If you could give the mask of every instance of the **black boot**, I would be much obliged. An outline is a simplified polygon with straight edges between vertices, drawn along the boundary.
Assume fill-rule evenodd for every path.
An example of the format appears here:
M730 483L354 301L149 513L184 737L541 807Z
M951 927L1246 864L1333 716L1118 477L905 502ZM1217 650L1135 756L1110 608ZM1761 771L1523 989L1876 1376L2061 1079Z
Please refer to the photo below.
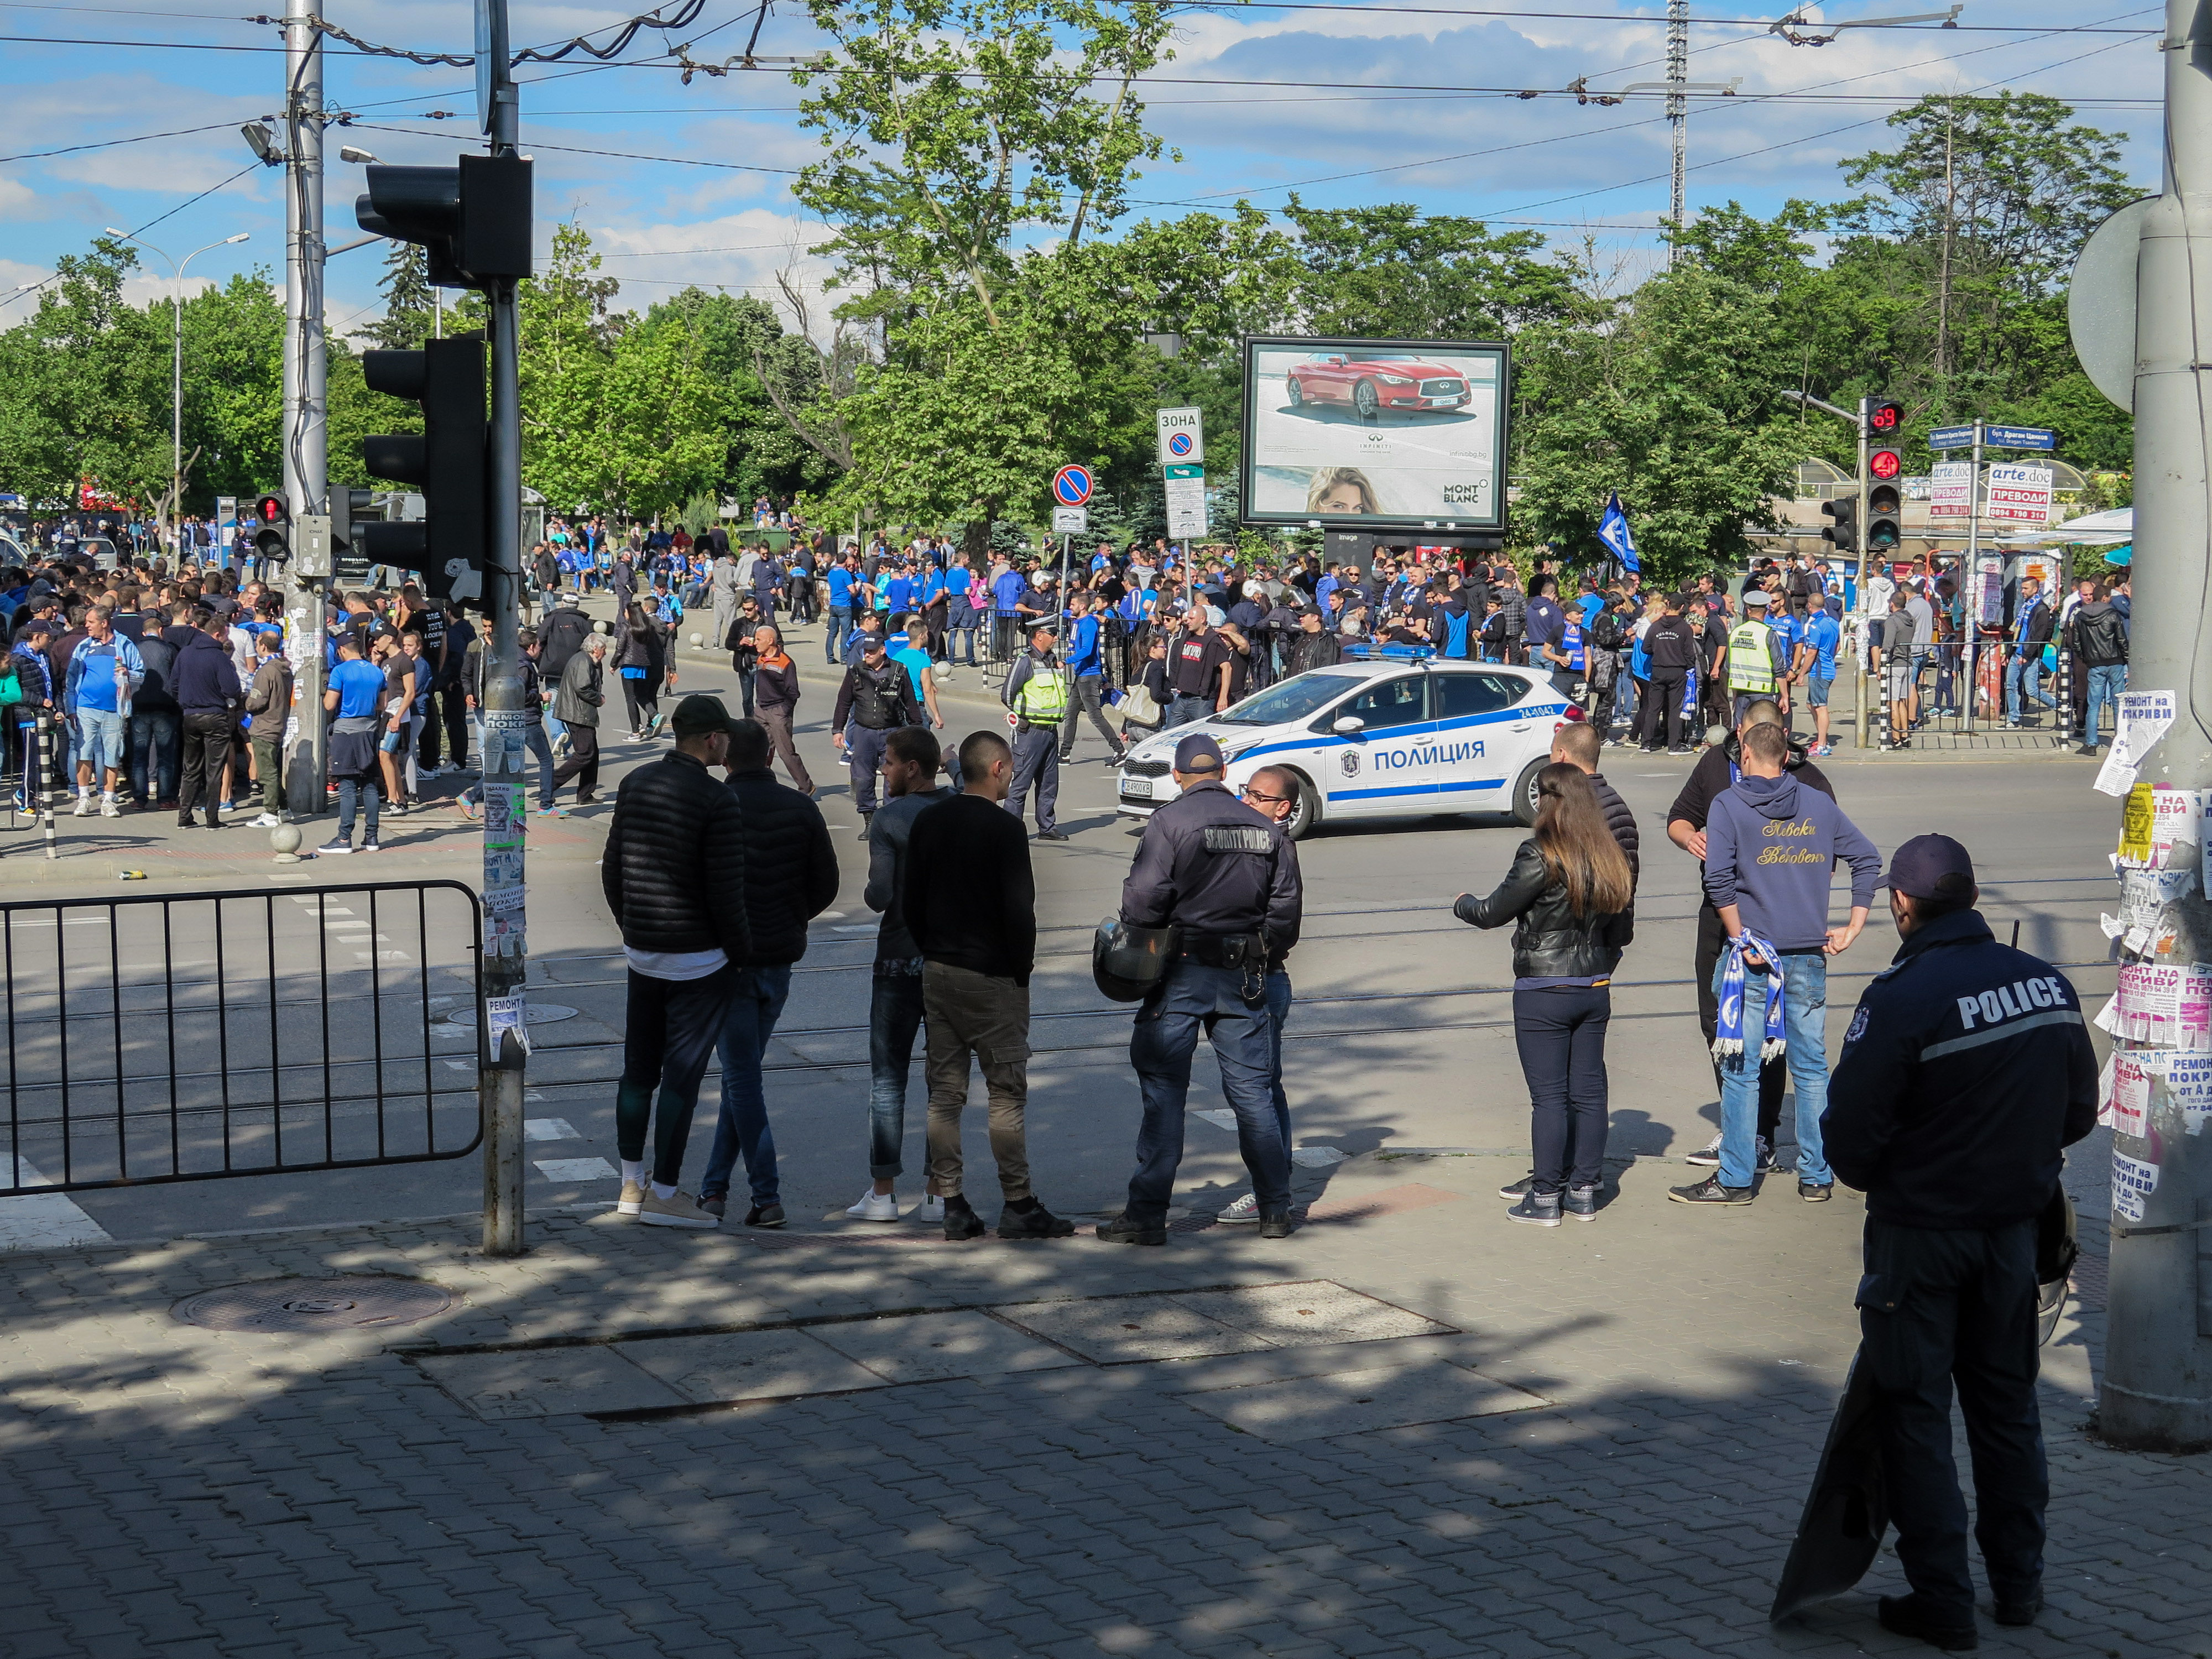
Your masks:
M1025 1239L1072 1237L1075 1226L1072 1221L1054 1216L1033 1196L1005 1204L998 1227L998 1236L1003 1239Z
M1126 1212L1097 1227L1097 1236L1101 1241L1154 1246L1165 1245L1167 1233L1164 1220L1146 1221L1133 1218Z

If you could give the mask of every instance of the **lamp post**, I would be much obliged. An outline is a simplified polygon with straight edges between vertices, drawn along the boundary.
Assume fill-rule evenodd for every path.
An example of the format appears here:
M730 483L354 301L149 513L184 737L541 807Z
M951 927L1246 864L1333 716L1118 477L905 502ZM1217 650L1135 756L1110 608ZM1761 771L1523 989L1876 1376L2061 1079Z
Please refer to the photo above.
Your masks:
M173 273L173 465L170 507L172 555L182 556L177 542L181 533L181 283L184 270L192 257L216 247L242 243L250 239L250 233L242 232L193 251L179 262L138 236L109 227L106 234L118 240L135 242L171 264Z

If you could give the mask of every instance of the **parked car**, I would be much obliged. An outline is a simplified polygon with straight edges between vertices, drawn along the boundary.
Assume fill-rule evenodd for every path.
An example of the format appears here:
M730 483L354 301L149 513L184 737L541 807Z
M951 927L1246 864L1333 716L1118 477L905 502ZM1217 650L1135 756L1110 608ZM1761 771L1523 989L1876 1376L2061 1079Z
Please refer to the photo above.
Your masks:
M1299 839L1325 822L1474 812L1508 814L1524 826L1534 822L1536 775L1548 761L1555 732L1583 712L1560 695L1547 677L1510 666L1426 657L1342 664L1291 677L1206 720L1163 732L1133 747L1120 768L1119 814L1142 818L1178 795L1170 765L1179 739L1202 731L1220 742L1232 789L1263 764L1280 765L1291 772L1298 789L1288 833Z
M1318 352L1285 370L1285 394L1292 411L1328 405L1348 405L1361 422L1373 422L1385 410L1412 412L1461 410L1471 399L1471 388L1464 374L1453 368L1414 358L1360 358L1340 352Z

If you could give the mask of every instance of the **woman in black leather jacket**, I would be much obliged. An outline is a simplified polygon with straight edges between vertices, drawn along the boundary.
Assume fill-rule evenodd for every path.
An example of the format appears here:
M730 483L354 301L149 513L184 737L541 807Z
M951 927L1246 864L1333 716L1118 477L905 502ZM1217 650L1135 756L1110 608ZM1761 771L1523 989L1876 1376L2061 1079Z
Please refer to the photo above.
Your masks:
M1516 1047L1531 1097L1534 1168L1529 1178L1502 1190L1520 1200L1507 1212L1510 1220L1557 1226L1563 1213L1595 1220L1609 1119L1604 1041L1610 1014L1609 977L1632 936L1634 877L1586 774L1571 764L1553 763L1538 775L1539 810L1533 834L1519 848L1506 878L1486 899L1461 895L1454 915L1478 927L1491 928L1514 922L1514 1011Z

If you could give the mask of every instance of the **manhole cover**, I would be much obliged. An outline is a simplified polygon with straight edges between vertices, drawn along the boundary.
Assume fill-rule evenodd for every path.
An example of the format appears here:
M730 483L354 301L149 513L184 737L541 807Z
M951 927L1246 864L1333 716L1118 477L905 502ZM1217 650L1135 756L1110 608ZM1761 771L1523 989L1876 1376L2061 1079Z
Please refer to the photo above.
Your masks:
M526 1006L526 1024L532 1026L558 1022L575 1017L579 1011L574 1007L532 1002ZM477 1024L477 1009L473 1003L453 1009L446 1017L447 1024L472 1028Z
M181 1322L218 1330L268 1332L289 1331L308 1332L399 1326L416 1322L447 1310L459 1299L451 1292L425 1281L380 1276L359 1276L329 1279L292 1278L247 1283L198 1293L174 1304L172 1314Z

